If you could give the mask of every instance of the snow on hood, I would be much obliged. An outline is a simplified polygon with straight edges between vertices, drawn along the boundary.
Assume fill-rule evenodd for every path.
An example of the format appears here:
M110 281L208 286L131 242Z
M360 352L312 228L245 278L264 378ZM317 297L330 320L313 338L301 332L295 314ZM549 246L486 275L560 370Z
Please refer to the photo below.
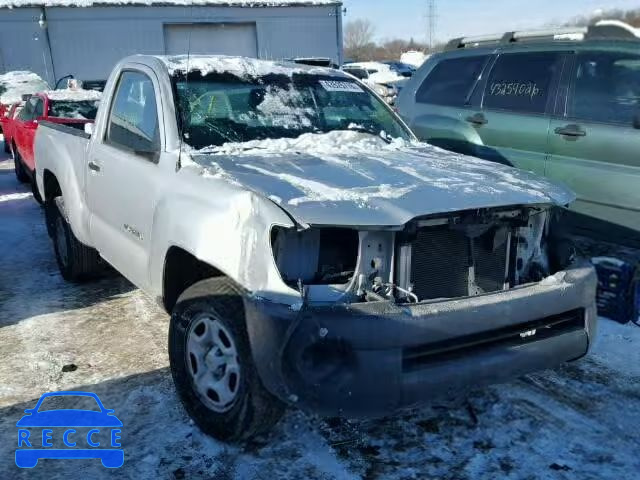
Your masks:
M283 63L272 61L241 57L213 55L177 55L175 56L158 56L166 65L170 75L195 71L200 71L203 76L212 73L229 73L242 78L254 78L272 74L292 76L292 75L307 72L322 73L339 76L336 70L320 67L309 67L290 65Z
M169 5L188 6L225 6L258 7L298 6L331 5L340 3L335 0L0 0L0 8L9 8L31 6L60 7L84 7L114 5L160 5L165 6Z
M63 89L61 90L54 90L45 92L46 96L51 100L56 101L98 101L101 99L102 93L94 90L74 89Z
M376 136L350 131L321 134L306 134L296 139L268 140L226 145L216 150L212 149L191 153L193 160L205 167L208 175L228 180L252 190L278 203L301 224L367 226L401 226L419 216L483 208L522 205L567 205L576 198L568 189L528 172L446 151L429 145L396 140L389 144Z
M37 93L49 89L48 84L38 75L32 72L24 71L15 71L0 75L0 103L7 105L21 102L23 95Z

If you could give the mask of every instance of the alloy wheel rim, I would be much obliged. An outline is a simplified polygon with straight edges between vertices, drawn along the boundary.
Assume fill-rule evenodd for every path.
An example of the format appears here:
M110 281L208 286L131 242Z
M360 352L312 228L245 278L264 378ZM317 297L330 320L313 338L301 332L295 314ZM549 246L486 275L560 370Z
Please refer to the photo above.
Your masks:
M196 318L189 330L187 338L186 360L193 384L200 398L207 407L216 412L223 413L232 409L238 396L240 384L240 365L238 359L238 352L233 337L221 322L214 315L204 314Z

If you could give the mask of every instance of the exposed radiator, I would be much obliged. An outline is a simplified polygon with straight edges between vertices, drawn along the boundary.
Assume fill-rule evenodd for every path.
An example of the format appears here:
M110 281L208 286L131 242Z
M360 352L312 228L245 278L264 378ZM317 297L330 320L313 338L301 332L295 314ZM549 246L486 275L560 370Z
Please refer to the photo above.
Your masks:
M421 301L430 299L463 297L502 290L506 282L510 240L507 234L498 235L493 230L472 240L461 231L449 229L448 227L432 227L419 230L415 239L411 244L410 282L413 286L413 291Z

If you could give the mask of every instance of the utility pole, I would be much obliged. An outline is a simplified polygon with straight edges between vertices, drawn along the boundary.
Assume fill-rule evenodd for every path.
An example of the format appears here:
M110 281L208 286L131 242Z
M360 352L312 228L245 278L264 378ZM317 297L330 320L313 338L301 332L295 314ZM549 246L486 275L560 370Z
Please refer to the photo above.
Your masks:
M428 0L428 9L427 13L428 27L428 40L429 50L432 51L433 49L435 38L435 34L437 22L437 15L436 0Z

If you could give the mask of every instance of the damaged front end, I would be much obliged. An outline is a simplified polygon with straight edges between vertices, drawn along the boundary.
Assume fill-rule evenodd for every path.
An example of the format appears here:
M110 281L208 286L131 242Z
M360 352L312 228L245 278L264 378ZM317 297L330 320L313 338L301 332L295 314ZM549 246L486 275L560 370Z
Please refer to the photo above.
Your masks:
M273 227L271 235L272 248L277 267L283 281L292 288L299 290L303 300L315 303L352 303L386 301L403 304L476 296L510 289L519 285L540 281L566 267L572 259L572 250L554 230L560 210L551 210L545 206L523 208L485 209L419 218L408 223L402 230L384 229L380 230L330 227L299 230L293 228Z
M596 312L594 304L596 281L592 267L578 259L570 244L558 233L561 210L545 206L483 209L415 218L401 229L328 227L304 229L273 227L270 237L275 263L282 281L300 294L300 304L290 306L259 299L246 300L247 325L258 372L267 388L281 399L321 414L356 417L385 415L401 407L418 404L442 394L454 394L475 385L499 382L532 371L551 367L586 355L595 331Z

